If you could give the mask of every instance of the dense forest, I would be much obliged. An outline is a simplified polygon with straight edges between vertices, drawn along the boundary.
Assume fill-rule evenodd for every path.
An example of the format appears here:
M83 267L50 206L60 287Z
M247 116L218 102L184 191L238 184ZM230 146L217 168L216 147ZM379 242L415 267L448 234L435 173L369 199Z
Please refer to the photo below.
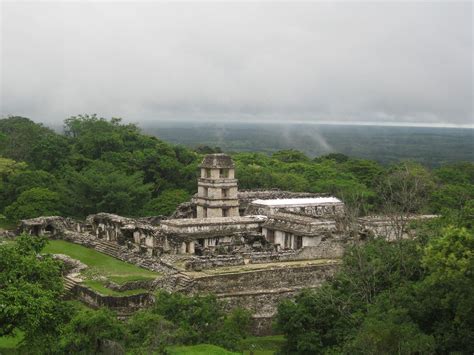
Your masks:
M196 190L197 166L205 153L219 151L219 148L200 146L193 150L177 145L173 145L142 133L136 125L122 124L120 119L108 120L94 116L85 115L65 119L63 135L25 118L15 117L0 120L0 207L7 222L13 223L20 219L46 215L59 215L83 218L89 214L103 211L128 216L169 215L179 203L188 200ZM334 194L348 202L355 199L362 205L361 213L377 212L382 204L380 192L381 182L402 166L423 180L426 191L427 202L417 212L440 213L443 208L458 208L473 197L474 164L468 162L442 166L433 170L410 161L386 166L370 160L350 158L342 154L333 153L310 159L301 152L293 150L284 150L268 155L261 153L238 153L231 155L236 163L240 189L277 188L293 191L303 191Z
M295 300L280 303L274 330L286 338L281 353L294 354L386 354L471 353L474 348L474 163L468 162L451 164L432 169L410 161L402 161L389 165L332 153L311 159L298 150L282 150L269 155L258 153L238 153L231 155L236 163L240 189L269 188L334 194L344 200L355 215L392 212L415 213L435 213L441 217L411 225L417 230L417 239L390 241L371 239L347 249L340 271L319 289L303 291ZM25 118L11 117L0 121L0 199L4 225L15 224L19 219L54 214L82 218L88 214L103 211L129 216L170 214L178 203L188 200L196 189L197 166L205 153L214 152L220 149L203 146L192 149L169 144L142 133L136 126L93 116L78 116L65 120L63 135ZM11 243L0 243L0 336L22 333L24 353L99 353L107 346L117 344L136 354L166 352L166 345L210 343L238 351L240 341L248 336L249 313L238 309L229 315L213 296L188 297L163 293L153 309L138 312L126 322L118 321L111 312L104 310L95 311L62 299L61 263L48 256L37 257L46 243L45 239L24 236Z
M409 159L430 167L435 167L460 161L474 161L474 129L435 127L409 127L339 124L341 125L302 123L294 123L289 120L284 122L238 122L174 121L170 122L162 121L145 122L141 124L146 131L168 142L194 147L201 144L220 147L227 152L258 152L272 154L280 150L295 149L305 153L310 158L336 152L359 158L373 160L383 164L392 164L404 159Z

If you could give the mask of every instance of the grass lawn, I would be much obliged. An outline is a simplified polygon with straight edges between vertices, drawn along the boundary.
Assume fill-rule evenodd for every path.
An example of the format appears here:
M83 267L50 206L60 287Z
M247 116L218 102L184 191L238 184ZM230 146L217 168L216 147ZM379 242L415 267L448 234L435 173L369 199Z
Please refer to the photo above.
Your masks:
M170 355L228 355L235 355L240 353L232 352L220 347L214 345L206 344L198 344L200 345L186 346L171 346L166 348L166 349Z
M17 332L12 336L8 336L0 337L0 354L15 354L18 352L14 349L16 349L18 345L23 339L23 333L19 331L15 331Z
M252 350L254 355L270 355L274 354L281 349L285 341L284 336L280 335L274 335L276 336L253 337L249 337L241 341L240 346L241 351L246 355L251 353Z
M116 291L106 287L99 281L93 280L85 280L85 281L81 283L83 284L103 295L110 296L126 296L149 292L145 289L137 289L122 291Z
M86 264L91 269L88 271L95 273L100 274L115 282L124 283L128 281L141 280L152 280L159 276L160 274L119 260L95 250L76 244L60 240L50 240L43 252L57 254L65 254Z

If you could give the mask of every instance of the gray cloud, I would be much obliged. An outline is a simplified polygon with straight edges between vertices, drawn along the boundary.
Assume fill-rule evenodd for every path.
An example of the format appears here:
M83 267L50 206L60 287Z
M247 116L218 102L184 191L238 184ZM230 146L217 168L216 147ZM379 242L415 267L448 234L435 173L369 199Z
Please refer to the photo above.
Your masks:
M144 121L160 119L326 121L421 123L469 125L473 123L473 6L471 2L335 2L236 3L102 2L22 2L4 1L1 6L1 115L24 115L40 121L58 122L69 116L82 113L96 113L103 116L120 116L132 121Z

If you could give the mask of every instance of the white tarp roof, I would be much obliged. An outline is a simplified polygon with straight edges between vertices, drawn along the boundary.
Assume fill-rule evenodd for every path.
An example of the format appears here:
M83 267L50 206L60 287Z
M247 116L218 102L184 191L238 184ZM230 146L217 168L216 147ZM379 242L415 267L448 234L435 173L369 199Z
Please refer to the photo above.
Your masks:
M252 201L252 204L256 204L270 206L274 207L285 206L295 206L314 205L336 203L342 203L342 201L335 197L318 197L314 198L301 198L279 199L262 200L260 199Z

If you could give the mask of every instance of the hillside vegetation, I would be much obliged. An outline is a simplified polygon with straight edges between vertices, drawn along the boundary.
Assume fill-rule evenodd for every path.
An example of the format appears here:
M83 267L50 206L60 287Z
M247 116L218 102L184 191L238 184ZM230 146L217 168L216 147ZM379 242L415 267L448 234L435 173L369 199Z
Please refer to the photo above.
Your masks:
M26 118L12 117L0 120L0 209L5 217L3 224L11 224L20 219L46 215L62 215L82 218L89 214L103 211L128 216L169 215L179 203L188 200L196 190L197 167L205 153L216 152L218 148L201 147L191 150L182 146L168 144L154 137L143 134L135 125L121 123L120 119L107 119L86 115L68 118L64 123L64 134L59 134ZM426 190L423 203L411 212L440 213L443 208L461 208L465 203L473 198L474 164L468 162L448 165L432 170L412 162L402 162L389 166L384 166L374 161L350 158L342 154L330 154L311 159L296 150L284 150L268 155L260 153L238 153L231 155L236 163L240 189L277 188L293 191L303 191L334 194L349 203L356 204L360 214L380 212L385 202L383 186L390 178L402 171L422 182Z

